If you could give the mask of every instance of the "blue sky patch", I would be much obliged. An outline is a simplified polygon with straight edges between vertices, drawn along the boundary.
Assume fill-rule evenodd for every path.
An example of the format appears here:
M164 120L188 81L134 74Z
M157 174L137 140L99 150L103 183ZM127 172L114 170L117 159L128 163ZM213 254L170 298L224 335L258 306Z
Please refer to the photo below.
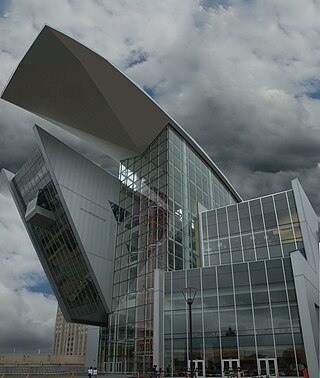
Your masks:
M11 5L11 0L0 0L0 17L3 17L8 11Z
M128 60L127 66L130 68L134 66L142 63L146 61L147 61L148 55L146 52L139 50L140 51L134 50Z
M309 98L316 99L320 99L320 80L316 79L311 79L302 83L302 84L304 88L304 95L308 97Z
M54 295L54 294L48 282L42 282L37 285L28 287L28 289L32 292L42 293L45 295Z
M320 99L320 87L318 91L310 92L306 94L307 96L308 97L314 99Z
M155 87L153 87L143 86L143 89L150 97L155 98Z
M201 0L199 4L205 8L216 8L220 6L224 6L222 7L229 6L232 2L232 0Z

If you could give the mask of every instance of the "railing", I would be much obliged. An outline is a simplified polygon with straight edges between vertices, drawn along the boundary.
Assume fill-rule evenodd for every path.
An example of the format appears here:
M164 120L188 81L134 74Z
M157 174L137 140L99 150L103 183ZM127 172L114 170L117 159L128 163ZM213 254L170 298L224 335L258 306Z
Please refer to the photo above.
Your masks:
M87 371L86 367L82 366L77 366L53 365L31 366L25 363L23 366L19 365L12 366L0 364L0 377L4 373L5 376L10 375L22 375L26 376L30 373L30 376L35 375L66 375L70 374L70 378L73 372L76 375L86 375Z

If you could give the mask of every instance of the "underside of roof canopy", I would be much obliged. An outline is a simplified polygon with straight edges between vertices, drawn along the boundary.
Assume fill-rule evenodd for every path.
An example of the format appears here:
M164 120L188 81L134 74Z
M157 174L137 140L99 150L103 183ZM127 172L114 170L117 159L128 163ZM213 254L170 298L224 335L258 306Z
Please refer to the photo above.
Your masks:
M40 33L22 60L3 92L1 98L46 119L87 141L95 146L117 161L137 155L142 153L167 124L171 124L198 152L203 159L209 164L239 201L240 197L222 173L197 143L142 90L109 62L94 52L78 42L49 26L45 26Z

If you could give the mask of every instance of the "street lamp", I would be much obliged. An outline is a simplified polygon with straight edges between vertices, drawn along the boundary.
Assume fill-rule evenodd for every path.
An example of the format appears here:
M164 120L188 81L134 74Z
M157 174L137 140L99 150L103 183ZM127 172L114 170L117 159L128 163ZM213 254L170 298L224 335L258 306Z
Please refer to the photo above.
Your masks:
M188 304L189 308L189 352L190 368L191 378L193 378L193 367L192 346L192 312L191 307L193 303L196 294L198 290L197 288L187 287L188 288L184 288L181 290L187 304Z

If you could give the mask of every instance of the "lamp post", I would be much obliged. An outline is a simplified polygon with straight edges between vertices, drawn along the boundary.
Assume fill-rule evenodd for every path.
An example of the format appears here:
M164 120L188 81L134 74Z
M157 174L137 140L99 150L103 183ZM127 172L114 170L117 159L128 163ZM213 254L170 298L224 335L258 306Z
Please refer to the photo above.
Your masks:
M196 294L198 290L197 288L187 287L188 288L184 288L181 290L187 304L188 304L189 308L189 352L190 368L191 378L193 378L193 367L192 346L192 305Z

